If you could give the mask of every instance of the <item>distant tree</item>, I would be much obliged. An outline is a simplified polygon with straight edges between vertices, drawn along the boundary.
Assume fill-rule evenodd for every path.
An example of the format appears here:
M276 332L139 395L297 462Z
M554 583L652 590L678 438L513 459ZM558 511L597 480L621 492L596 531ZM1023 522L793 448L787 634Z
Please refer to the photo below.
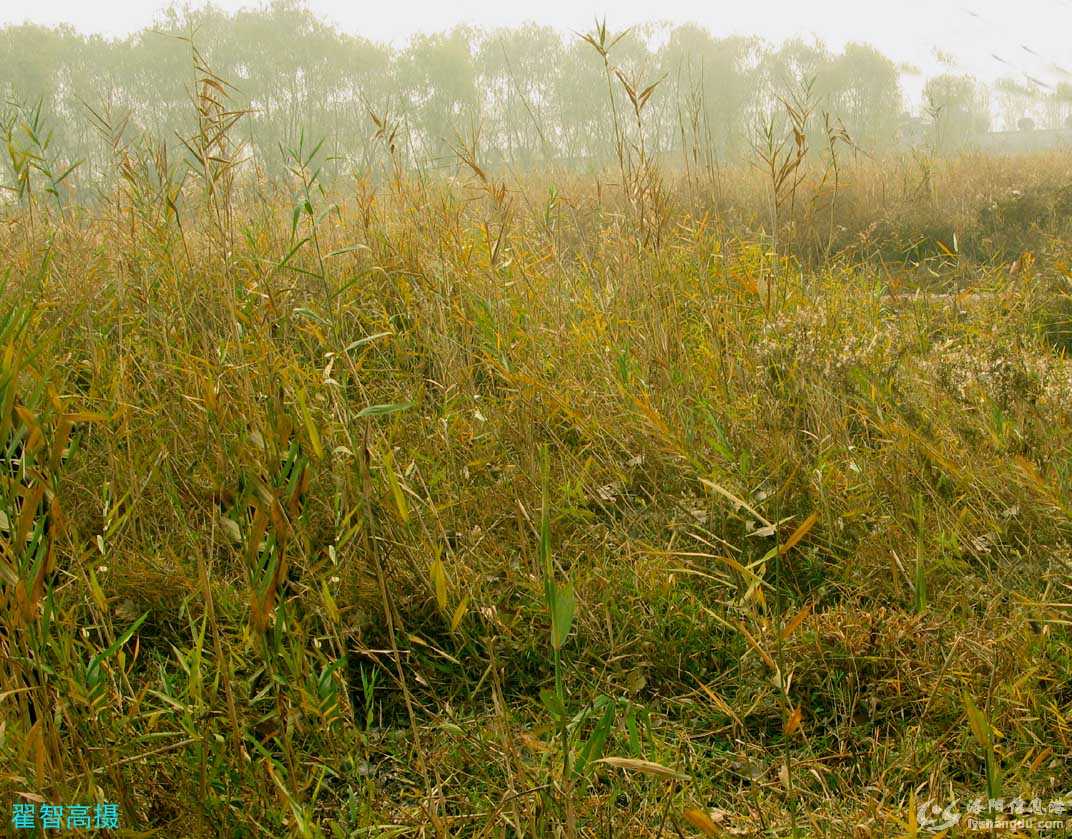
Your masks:
M27 99L41 99L51 104L55 102L60 94L62 61L64 53L79 36L69 27L49 28L31 24L8 26L0 30L0 65L4 68L0 80L0 92L6 99L17 95Z
M80 95L96 99L85 80L97 78L102 68L86 68L87 52L100 51L101 39L85 38L68 26L50 28L29 24L0 28L0 103L11 102L26 108L41 105L43 113L49 116L53 148L67 150L72 158L77 157L80 145L86 138L84 132L84 109L79 100Z
M1049 99L1047 110L1051 127L1059 127L1072 128L1072 83L1066 82L1060 82Z
M880 151L897 143L904 107L897 66L870 46L850 43L841 54L832 54L822 42L809 43L793 39L776 50L765 52L760 61L759 113L777 115L783 111L782 100L794 101L811 109L814 117L812 124L816 133L823 130L825 114L844 127L853 141L865 149ZM824 143L823 137L815 136L813 142Z
M806 80L822 78L828 81L831 77L830 71L834 58L824 43L818 40L810 43L799 38L787 41L775 51L767 53L763 66L766 70L769 85L776 92L784 92L796 89Z
M751 114L755 106L757 71L756 65L761 46L757 39L738 37L716 39L705 29L692 23L674 28L657 56L659 76L665 76L666 98L676 111L667 122L669 129L679 134L683 126L687 135L696 134L689 142L712 143L715 156L722 158L735 156L747 148Z
M215 43L203 49L217 72L236 86L234 106L252 109L251 139L262 162L279 158L280 146L294 146L302 133L315 142L337 133L353 131L358 113L352 106L366 96L386 72L387 59L384 51L362 40L345 36L319 19L303 5L290 0L278 1L259 11L242 10L217 22Z
M608 97L611 95L602 60L592 47L579 38L574 38L564 50L560 72L556 74L553 97L553 107L563 156L572 160L584 159L591 163L610 161L613 151L613 125Z
M930 139L937 151L953 151L971 145L977 136L989 130L990 118L988 99L985 88L979 85L973 77L945 74L930 79L924 88L923 97L929 122Z
M1028 85L1010 77L1003 77L994 83L994 89L1000 108L1004 127L1008 130L1019 128L1023 121L1038 103L1040 98L1037 87Z
M477 33L472 28L459 27L447 33L415 36L398 58L395 75L426 154L435 157L447 153L456 133L466 131L476 125L482 104L478 90L473 48Z
M806 91L817 116L830 111L864 149L880 150L892 143L904 118L899 69L872 47L851 43L838 55L819 42L792 40L773 48L756 38L717 38L699 26L646 25L613 35L608 64L584 39L533 25L488 32L467 27L413 38L399 50L345 34L315 15L303 0L273 0L258 9L227 12L211 4L187 11L174 7L158 15L151 28L116 40L81 35L69 27L0 26L0 100L31 107L39 101L53 128L51 147L59 159L84 161L74 178L108 177L115 130L129 137L146 134L174 146L189 129L194 78L193 47L228 83L226 107L250 112L237 126L254 161L269 171L282 172L281 147L293 147L302 135L310 146L324 140L321 162L338 171L368 164L372 151L370 111L401 121L400 147L423 159L447 156L458 133L469 137L479 124L482 160L536 161L553 157L600 166L613 160L618 135L654 154L688 147L708 162L748 155L757 121L785 112L781 101ZM946 75L928 81L925 94L931 140L947 150L961 147L988 125L989 111L985 90L969 77ZM1072 90L1067 83L1051 94L1013 81L999 90L1007 124L1028 115L1056 127L1071 115ZM636 126L620 74L638 91L659 83L643 110L642 128ZM814 119L815 143L822 143L822 119ZM614 131L615 117L625 134Z
M495 30L482 39L476 52L478 83L484 99L484 141L511 160L530 161L545 155L554 155L557 150L557 127L554 110L554 94L557 78L562 69L565 48L561 38L553 29L530 24L519 28Z
M895 64L872 47L851 42L832 62L827 71L830 75L825 86L828 92L830 111L842 121L854 141L868 150L881 150L893 146L897 140L898 128L904 108L898 70Z

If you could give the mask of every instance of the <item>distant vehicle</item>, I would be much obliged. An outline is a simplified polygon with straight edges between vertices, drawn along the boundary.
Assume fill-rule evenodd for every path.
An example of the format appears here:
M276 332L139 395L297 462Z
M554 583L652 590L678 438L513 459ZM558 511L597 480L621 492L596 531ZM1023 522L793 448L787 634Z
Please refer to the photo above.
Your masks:
M1016 131L994 131L978 136L975 143L979 149L1004 153L1027 153L1072 147L1072 120L1066 120L1063 128L1039 128L1031 118L1025 118L1018 121Z

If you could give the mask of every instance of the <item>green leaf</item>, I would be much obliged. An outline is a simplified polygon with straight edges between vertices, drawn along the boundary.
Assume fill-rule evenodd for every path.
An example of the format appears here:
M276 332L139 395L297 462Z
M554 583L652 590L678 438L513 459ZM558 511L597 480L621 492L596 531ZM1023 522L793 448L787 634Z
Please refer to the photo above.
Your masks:
M368 245L360 244L350 246L332 251L326 254L326 257L333 257L360 251L369 251Z
M552 630L552 646L556 652L560 650L570 632L575 609L575 597L572 585L568 583L554 584L551 606Z
M977 707L966 690L963 694L963 701L968 721L973 735L979 745L985 749L989 748L991 744L991 732L989 724L984 714Z
M330 323L322 316L310 309L305 307L298 307L293 310L292 314L295 316L301 316L315 321L326 326Z
M321 696L325 696L330 688L331 684L330 680L333 672L341 666L345 664L347 660L346 656L342 656L323 669L317 684L318 690Z
M377 339L394 334L390 332L380 332L354 341L348 345L346 347L343 352L348 353Z
M541 516L540 538L539 545L539 552L541 564L548 578L553 577L553 571L551 561L551 541L549 519L545 506L545 510Z
M566 709L561 699L553 689L549 688L544 688L540 690L540 697L544 706L552 716L557 720L565 719L566 714Z
M591 734L580 753L575 764L576 773L581 774L590 761L597 759L601 756L605 745L616 717L616 705L611 701L606 706L603 714L597 722Z
M103 651L94 655L90 662L89 669L93 669L98 664L114 655L122 646L126 644L137 630L144 622L149 614L148 610L140 617L107 648Z
M299 249L311 239L307 237L297 242L280 262L277 267L281 268L288 267L288 264Z
M414 406L411 401L406 403L389 403L385 404L371 405L363 409L357 414L357 418L386 415L406 410Z

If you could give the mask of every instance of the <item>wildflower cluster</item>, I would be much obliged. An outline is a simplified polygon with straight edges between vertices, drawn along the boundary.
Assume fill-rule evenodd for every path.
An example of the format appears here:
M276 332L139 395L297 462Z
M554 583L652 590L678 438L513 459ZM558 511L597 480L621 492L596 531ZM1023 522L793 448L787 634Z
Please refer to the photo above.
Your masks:
M991 402L1003 407L1018 403L1028 403L1041 409L1067 411L1072 409L1072 364L1066 359L1017 343L993 338L973 337L968 339L948 340L935 345L923 362L924 374L946 392L965 404L979 404Z
M796 308L767 323L761 331L754 347L758 361L771 372L795 369L809 371L824 379L842 376L849 370L858 367L874 367L890 357L895 338L893 325L887 320L870 321L866 326L857 320L850 320L839 312L828 308Z

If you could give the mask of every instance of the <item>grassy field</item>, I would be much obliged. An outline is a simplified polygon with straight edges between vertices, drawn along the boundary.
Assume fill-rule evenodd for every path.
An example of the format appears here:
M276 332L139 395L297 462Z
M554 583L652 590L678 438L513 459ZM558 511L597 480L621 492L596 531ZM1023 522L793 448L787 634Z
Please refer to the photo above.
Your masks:
M473 159L454 176L419 177L395 165L321 191L308 153L295 153L289 182L273 185L229 166L206 139L199 169L180 188L157 157L126 155L107 200L61 205L39 188L0 208L0 439L4 463L0 502L0 791L5 802L119 803L122 836L917 836L920 804L987 797L1049 800L1072 792L1072 359L1072 160L1065 156L933 160L918 156L798 170L780 184L762 169L659 171L641 157L600 179L560 173L494 178Z

